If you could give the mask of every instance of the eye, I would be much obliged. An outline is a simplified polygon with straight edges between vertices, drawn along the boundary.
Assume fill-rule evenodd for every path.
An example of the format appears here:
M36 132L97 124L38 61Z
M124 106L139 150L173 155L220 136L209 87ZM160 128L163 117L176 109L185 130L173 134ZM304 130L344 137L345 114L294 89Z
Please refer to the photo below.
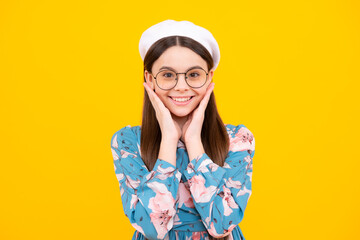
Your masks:
M164 72L162 75L163 77L167 78L171 78L175 75L173 73L169 72Z
M198 73L194 72L192 73L190 73L189 76L193 78L193 77L197 77L200 75Z

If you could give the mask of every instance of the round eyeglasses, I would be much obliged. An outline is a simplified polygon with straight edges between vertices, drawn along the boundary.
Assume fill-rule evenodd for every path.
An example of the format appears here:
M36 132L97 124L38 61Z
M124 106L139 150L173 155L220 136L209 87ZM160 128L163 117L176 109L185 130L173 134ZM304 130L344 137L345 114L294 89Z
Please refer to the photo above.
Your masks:
M162 70L157 73L155 77L152 75L155 79L156 83L160 89L165 90L169 90L175 87L178 81L178 74L185 74L185 80L188 85L192 88L200 88L206 83L208 74L204 69L197 67L195 68L189 69L187 72L183 73L177 73L171 70L167 69Z

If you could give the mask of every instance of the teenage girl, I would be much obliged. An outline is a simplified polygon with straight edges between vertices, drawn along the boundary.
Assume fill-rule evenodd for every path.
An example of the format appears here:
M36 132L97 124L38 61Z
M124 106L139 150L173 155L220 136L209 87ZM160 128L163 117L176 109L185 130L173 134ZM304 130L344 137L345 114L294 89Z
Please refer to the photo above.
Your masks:
M155 25L144 32L141 38L139 47L144 63L144 101L142 122L141 126L126 126L116 132L111 139L111 147L116 175L119 183L124 212L135 230L132 240L145 239L245 239L238 225L242 220L251 193L252 175L252 161L255 151L255 140L253 134L242 124L235 125L223 123L217 110L212 79L220 57L217 43L209 31L188 21L166 20Z

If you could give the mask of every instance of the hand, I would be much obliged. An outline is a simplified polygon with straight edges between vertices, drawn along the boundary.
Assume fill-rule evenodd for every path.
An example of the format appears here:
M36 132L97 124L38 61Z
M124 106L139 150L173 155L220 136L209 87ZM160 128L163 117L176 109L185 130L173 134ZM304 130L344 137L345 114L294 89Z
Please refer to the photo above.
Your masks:
M167 109L161 100L154 91L150 87L145 81L143 84L148 94L150 100L156 112L156 116L159 123L162 134L162 138L164 138L168 140L173 140L177 143L181 136L181 131L180 127L176 121L174 121L169 110Z
M181 138L184 139L185 143L189 142L191 139L200 140L201 140L201 133L205 112L206 108L211 94L214 88L215 82L211 82L208 87L204 97L199 104L199 106L190 113L187 120L184 125L182 129L182 134Z

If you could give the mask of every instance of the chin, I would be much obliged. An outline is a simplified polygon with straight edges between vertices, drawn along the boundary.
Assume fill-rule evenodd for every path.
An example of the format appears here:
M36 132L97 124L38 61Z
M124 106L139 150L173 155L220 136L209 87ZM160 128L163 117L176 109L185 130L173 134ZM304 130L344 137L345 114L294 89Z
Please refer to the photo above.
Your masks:
M172 114L178 117L185 117L191 113L191 111L187 110L183 110L185 111L171 111Z

